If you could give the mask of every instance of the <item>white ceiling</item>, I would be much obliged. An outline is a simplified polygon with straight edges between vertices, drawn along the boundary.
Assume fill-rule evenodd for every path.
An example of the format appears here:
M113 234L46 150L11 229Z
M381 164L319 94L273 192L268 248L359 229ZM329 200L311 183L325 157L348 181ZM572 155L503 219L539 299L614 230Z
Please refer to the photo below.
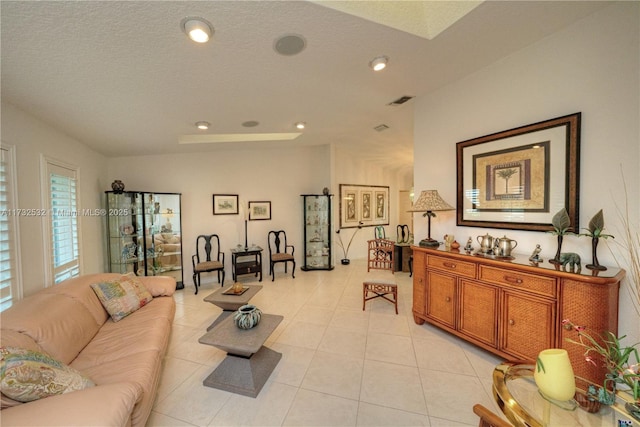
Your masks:
M334 143L361 156L399 170L413 168L413 100L401 106L386 105L403 95L422 96L473 72L564 27L606 5L607 2L579 1L499 1L471 2L461 7L460 2L357 2L366 9L341 11L318 2L293 1L1 1L1 100L9 102L109 156L212 151L259 146L280 147ZM308 128L295 140L179 145L180 137L199 133L193 124L203 119L213 125L206 133L295 133L294 121L307 121ZM201 46L192 42L181 32L180 21L186 16L202 16L215 27L213 41ZM295 56L282 56L273 50L274 41L284 34L300 34L307 40L307 49ZM387 69L376 74L367 67L370 60L382 54L391 58ZM398 6L398 15L387 21L392 12L376 13L379 4ZM416 21L415 9L408 4L425 6L425 12L423 29ZM242 127L241 122L256 120L261 124L253 128ZM390 128L380 133L372 128L384 123ZM412 18L404 20L402 9Z

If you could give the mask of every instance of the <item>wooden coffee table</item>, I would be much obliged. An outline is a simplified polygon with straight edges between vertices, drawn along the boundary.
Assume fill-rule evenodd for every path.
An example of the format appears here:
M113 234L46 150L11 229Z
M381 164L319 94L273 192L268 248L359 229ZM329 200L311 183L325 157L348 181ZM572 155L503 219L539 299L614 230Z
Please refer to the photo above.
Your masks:
M238 328L235 324L232 316L227 316L218 323L199 339L200 343L214 346L228 353L226 357L220 364L202 383L207 386L251 397L257 396L283 355L262 345L284 318L280 315L262 314L260 322L252 329L245 330Z

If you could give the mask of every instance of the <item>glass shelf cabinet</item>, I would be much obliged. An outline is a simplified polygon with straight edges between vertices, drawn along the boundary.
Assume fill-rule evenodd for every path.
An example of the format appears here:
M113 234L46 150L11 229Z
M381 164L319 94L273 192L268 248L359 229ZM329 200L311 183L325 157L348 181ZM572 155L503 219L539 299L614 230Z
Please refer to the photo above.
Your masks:
M334 268L332 264L331 223L331 199L332 195L319 195L309 194L307 195L302 195L303 199L304 215L304 265L300 268L304 271L317 270L331 270Z
M176 279L178 289L183 289L181 226L181 193L122 192L106 191L106 203L108 242L107 248L109 272L126 273L132 272L140 276L166 275Z

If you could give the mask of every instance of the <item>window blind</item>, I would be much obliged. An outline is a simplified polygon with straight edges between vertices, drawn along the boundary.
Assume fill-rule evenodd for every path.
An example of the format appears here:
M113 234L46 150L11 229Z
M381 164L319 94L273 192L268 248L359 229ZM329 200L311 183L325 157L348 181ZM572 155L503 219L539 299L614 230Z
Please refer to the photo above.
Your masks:
M11 181L13 174L12 166L8 150L0 146L0 312L10 307L13 301L13 283L16 277L15 264L15 245L14 236L15 218L11 213L14 208L11 195Z
M57 166L50 165L49 181L50 187L51 249L51 259L54 283L59 283L65 280L79 275L78 225L78 218L75 171Z

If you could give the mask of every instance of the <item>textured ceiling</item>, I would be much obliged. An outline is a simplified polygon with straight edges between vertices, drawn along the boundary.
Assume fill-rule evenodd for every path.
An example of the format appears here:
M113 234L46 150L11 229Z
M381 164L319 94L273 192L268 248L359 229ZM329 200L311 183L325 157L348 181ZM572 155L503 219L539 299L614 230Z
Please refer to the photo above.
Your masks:
M386 105L403 95L422 96L467 75L574 22L606 4L602 2L477 1L441 24L433 24L433 34L415 35L415 29L387 22L383 25L361 17L304 1L4 1L0 2L1 26L1 96L5 100L109 156L210 151L260 146L283 147L332 143L391 168L411 170L413 159L413 100L401 106ZM182 136L199 133L193 124L200 119L212 123L208 133L230 134L243 132L268 133L296 132L293 122L306 121L308 126L296 140L182 145L177 143ZM196 15L209 20L216 30L212 42L201 46L190 42L179 28L182 17ZM297 56L282 56L272 49L276 38L290 33L304 35L308 47ZM380 54L390 57L388 69L374 74L368 67L369 61ZM260 126L244 129L241 122L259 120ZM390 128L380 133L372 128L384 123ZM417 5L430 2L408 2Z

